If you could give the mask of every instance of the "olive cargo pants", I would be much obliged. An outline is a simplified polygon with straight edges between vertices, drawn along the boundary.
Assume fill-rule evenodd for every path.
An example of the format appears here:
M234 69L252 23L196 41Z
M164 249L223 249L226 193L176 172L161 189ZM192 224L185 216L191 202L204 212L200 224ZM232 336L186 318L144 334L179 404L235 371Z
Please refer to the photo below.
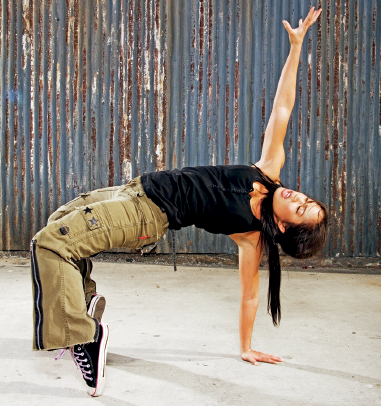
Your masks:
M74 345L92 342L98 338L98 321L87 314L86 303L96 291L95 282L90 279L91 261L86 258L105 250L118 247L135 249L155 242L162 238L168 227L167 215L146 196L138 177L124 186L101 189L86 193L61 207L51 215L45 228L38 232L31 242L31 262L34 308L34 324L33 350L46 350L70 347Z

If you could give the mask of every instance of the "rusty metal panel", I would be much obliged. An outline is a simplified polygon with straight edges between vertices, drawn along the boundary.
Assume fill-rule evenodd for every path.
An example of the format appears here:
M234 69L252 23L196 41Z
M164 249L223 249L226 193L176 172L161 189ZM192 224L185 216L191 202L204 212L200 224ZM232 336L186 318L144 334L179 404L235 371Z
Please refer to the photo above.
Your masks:
M27 250L30 239L44 224L52 211L81 192L96 188L122 184L144 172L184 166L215 164L245 164L259 160L265 126L270 114L278 80L289 50L288 39L281 21L286 18L294 27L312 5L323 7L323 13L319 21L307 34L300 61L295 105L285 142L286 162L281 178L288 187L307 193L328 204L332 217L330 240L324 252L325 256L381 256L381 137L380 78L381 9L378 0L322 0L317 2L298 0L162 0L0 0L0 51L0 250ZM177 232L177 249L182 252L233 253L236 249L228 237L212 235L192 227ZM169 238L160 244L161 252L171 252Z

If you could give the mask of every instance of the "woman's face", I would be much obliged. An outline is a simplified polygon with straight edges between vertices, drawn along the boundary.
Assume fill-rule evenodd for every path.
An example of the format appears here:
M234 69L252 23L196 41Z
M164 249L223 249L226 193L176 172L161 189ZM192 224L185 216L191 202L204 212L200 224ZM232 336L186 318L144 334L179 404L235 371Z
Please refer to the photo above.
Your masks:
M302 193L280 187L274 192L273 205L274 218L281 232L284 232L288 224L317 223L322 219L323 212L320 206L315 202Z

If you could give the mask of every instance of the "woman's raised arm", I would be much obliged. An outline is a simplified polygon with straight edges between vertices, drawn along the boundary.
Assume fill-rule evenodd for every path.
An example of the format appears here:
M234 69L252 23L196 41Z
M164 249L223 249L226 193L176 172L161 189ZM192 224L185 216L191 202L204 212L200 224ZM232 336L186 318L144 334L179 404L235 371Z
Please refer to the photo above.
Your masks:
M281 76L278 85L272 111L266 128L264 141L260 160L256 164L265 174L275 181L279 180L280 171L284 164L285 154L283 145L288 123L295 101L296 83L300 54L305 34L310 26L315 23L322 10L315 11L314 6L310 11L305 20L300 19L298 28L292 29L288 21L283 21L284 26L288 32L291 46L289 55L283 68Z

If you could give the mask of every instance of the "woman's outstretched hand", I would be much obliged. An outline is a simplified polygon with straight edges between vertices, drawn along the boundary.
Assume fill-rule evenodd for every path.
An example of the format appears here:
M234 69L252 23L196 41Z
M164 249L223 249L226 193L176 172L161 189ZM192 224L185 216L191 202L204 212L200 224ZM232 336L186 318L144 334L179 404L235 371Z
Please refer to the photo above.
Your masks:
M286 20L282 21L286 29L289 34L290 43L293 45L301 46L303 42L304 37L309 27L314 24L321 13L322 9L316 11L314 6L312 7L304 21L301 18L299 21L299 26L296 28L294 30Z
M275 354L270 354L253 351L254 350L249 349L242 352L241 356L242 360L249 362L250 362L254 365L258 365L258 362L265 362L269 363L276 364L283 361L284 360L280 357L273 355Z

